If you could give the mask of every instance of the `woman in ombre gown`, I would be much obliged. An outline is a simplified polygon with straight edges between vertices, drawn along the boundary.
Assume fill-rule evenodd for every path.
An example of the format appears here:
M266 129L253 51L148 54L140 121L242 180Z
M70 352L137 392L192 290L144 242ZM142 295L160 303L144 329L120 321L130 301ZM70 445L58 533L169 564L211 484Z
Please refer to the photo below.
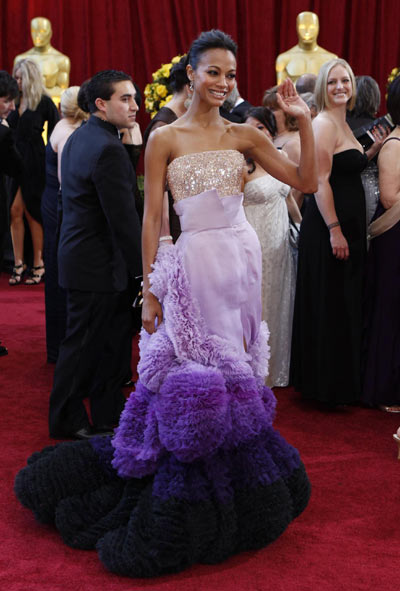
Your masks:
M181 570L194 563L217 563L238 552L263 547L278 537L307 504L311 488L298 452L273 429L275 398L264 384L268 357L267 328L261 321L261 255L258 239L245 217L242 205L242 173L245 151L276 177L307 192L315 188L315 163L309 112L288 80L280 90L282 107L298 117L303 151L299 168L279 153L268 140L251 127L229 123L221 118L218 110L234 83L236 68L236 44L220 30L201 34L189 52L187 70L194 92L190 110L176 122L155 131L150 137L146 153L145 206L143 225L143 329L140 343L139 382L128 400L114 437L96 437L89 441L63 443L33 455L27 466L16 477L15 491L21 502L32 510L40 521L55 524L66 544L79 548L96 548L103 564L113 572L134 577L154 576ZM182 235L173 246L161 214L166 177L181 221Z

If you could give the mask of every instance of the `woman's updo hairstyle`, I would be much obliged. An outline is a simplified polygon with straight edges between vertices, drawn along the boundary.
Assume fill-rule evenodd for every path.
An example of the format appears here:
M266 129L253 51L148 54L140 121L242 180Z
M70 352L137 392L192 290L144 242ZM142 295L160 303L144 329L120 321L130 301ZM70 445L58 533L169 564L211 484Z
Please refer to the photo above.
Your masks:
M193 42L187 57L186 65L190 64L195 71L202 54L211 49L222 49L230 51L236 58L237 50L237 45L229 35L219 30L213 29L209 31L202 32L198 38Z
M187 57L185 54L179 61L172 66L170 73L170 86L172 90L173 94L180 93L185 86L189 84L189 80L186 71Z
M395 125L400 125L400 76L397 76L391 83L388 90L387 103L387 109Z
M79 107L77 98L80 88L79 86L72 86L63 91L61 95L60 104L60 109L62 116L72 119L76 121L86 119L88 115Z

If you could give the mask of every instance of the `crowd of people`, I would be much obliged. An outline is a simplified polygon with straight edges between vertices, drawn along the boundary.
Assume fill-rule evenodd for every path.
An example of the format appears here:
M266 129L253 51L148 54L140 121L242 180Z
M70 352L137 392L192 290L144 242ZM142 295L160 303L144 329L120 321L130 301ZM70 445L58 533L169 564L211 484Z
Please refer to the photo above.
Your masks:
M20 285L26 270L23 248L25 215L33 242L33 261L26 285L45 282L47 360L56 364L49 408L50 437L80 440L38 452L16 478L16 495L42 522L54 522L66 542L75 547L96 548L103 563L114 572L131 576L150 576L180 570L195 562L217 562L239 551L266 546L306 507L311 489L299 455L272 427L275 401L271 388L292 385L306 398L320 402L327 408L356 403L400 413L399 283L400 181L400 76L394 80L388 90L386 123L374 124L380 101L379 88L370 76L355 77L349 64L341 58L324 63L317 76L303 75L294 86L290 80L265 91L261 106L252 106L240 96L236 80L236 45L228 35L214 30L202 34L170 72L174 97L152 120L142 137L136 119L141 94L129 75L111 69L97 73L80 87L69 87L61 97L61 117L37 80L38 68L28 58L16 66L14 76L0 72L0 148L13 146L1 173L13 176L11 214L14 266L9 285ZM137 329L132 301L143 307L138 383L126 403L121 387L129 380L132 336ZM145 150L144 211L137 191L135 169L142 142ZM48 121L48 142L45 150L41 135L44 121ZM2 205L4 210L6 187L2 182ZM90 400L90 417L82 400Z

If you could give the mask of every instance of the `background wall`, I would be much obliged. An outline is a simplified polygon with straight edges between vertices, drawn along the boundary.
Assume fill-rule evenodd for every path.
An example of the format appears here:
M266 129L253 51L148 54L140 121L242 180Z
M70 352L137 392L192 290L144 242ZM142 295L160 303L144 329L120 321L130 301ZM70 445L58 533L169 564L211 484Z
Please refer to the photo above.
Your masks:
M186 52L192 40L203 30L220 28L232 35L239 45L238 64L238 81L241 94L255 105L259 104L264 90L275 83L275 60L278 54L297 43L295 24L297 14L305 9L318 13L320 24L319 45L349 61L356 75L369 74L377 80L384 95L387 76L393 67L400 65L400 37L399 32L400 4L398 0L142 0L0 0L1 68L11 71L14 57L32 47L30 32L30 20L36 16L44 16L50 19L53 27L52 45L71 58L71 84L79 84L98 70L109 68L121 69L131 74L142 89L151 78L152 72L177 54ZM139 122L144 126L148 120L142 107Z

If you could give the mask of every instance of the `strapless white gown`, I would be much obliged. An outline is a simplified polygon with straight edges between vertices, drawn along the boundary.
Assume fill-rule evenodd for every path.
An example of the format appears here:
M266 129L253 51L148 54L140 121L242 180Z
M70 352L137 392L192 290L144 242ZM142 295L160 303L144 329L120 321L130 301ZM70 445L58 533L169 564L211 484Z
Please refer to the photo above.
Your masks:
M289 229L287 205L285 200L289 191L289 186L267 174L246 183L244 190L244 207L246 216L249 222L255 230L260 241L262 254L262 317L267 323L270 333L270 356L267 382L268 386L287 386L289 381L290 353L296 277L296 271L295 264L289 243L288 234Z

